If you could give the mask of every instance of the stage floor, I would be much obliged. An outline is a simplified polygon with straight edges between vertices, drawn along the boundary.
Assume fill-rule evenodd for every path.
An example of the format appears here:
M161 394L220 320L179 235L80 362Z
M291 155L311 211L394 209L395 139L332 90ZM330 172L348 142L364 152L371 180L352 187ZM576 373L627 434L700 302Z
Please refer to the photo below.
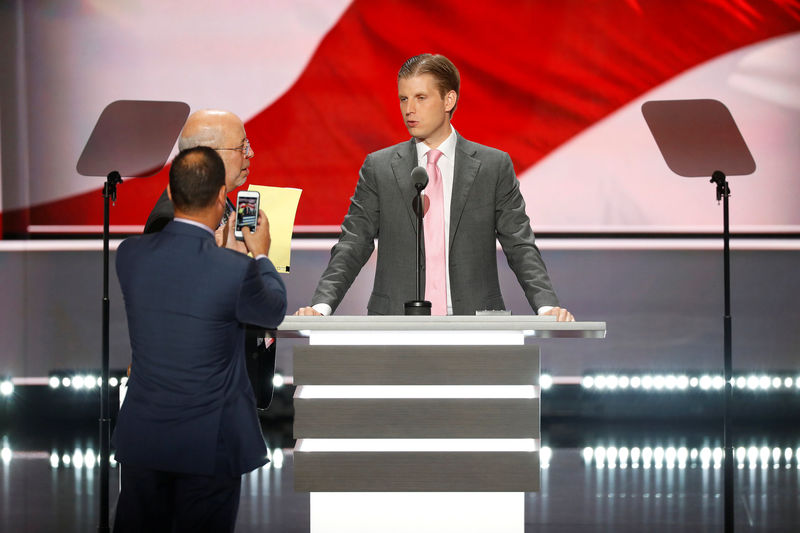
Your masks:
M610 427L588 426L564 434L558 426L545 424L542 444L544 448L540 493L527 493L525 531L554 533L607 531L630 532L722 531L723 523L723 474L718 437L704 434L703 429L655 428L632 424ZM0 428L2 438L0 532L81 532L97 530L99 512L99 469L96 465L96 429L88 424L81 428ZM738 432L735 479L735 519L737 531L791 532L800 530L800 434L784 430ZM271 465L244 476L237 529L239 533L260 531L309 532L309 495L293 491L293 462L290 433L273 432L267 436L273 458ZM119 468L111 468L111 520L117 495Z

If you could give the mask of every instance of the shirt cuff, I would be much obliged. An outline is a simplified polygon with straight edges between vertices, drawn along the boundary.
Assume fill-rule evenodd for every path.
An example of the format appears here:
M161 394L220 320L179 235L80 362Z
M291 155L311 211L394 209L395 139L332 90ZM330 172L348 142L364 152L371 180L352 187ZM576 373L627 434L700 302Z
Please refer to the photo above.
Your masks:
M264 254L260 254L254 258L257 260L259 260L263 258L268 258L268 256Z
M538 308L537 313L538 315L542 315L542 314L547 312L553 309L555 307L553 306L542 306Z
M324 303L320 303L312 306L312 310L313 309L318 312L324 316L328 316L332 313L332 309L330 305Z

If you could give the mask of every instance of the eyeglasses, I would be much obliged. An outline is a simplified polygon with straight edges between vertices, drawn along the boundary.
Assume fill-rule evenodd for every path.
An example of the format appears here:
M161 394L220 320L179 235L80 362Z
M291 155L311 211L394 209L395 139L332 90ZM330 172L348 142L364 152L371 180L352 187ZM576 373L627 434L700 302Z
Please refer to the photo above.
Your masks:
M232 148L218 148L214 150L233 150L242 152L244 156L248 155L250 151L250 144L249 139L245 138L243 144L238 147Z

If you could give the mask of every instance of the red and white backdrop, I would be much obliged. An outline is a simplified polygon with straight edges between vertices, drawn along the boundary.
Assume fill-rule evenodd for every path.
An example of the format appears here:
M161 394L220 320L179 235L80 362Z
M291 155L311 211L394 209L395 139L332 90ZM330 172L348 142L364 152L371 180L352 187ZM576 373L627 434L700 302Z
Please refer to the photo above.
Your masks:
M541 232L677 232L718 231L720 215L708 180L678 178L667 169L640 113L641 103L650 99L717 98L730 108L757 162L756 174L731 179L733 230L763 232L798 232L800 221L800 0L634 0L510 1L506 2L323 0L122 2L88 1L9 2L2 8L3 24L15 37L4 39L2 128L2 232L7 235L97 232L102 220L102 179L77 176L75 164L99 114L108 103L122 99L186 101L192 109L223 108L241 115L256 154L251 166L250 183L297 187L304 189L296 221L299 230L334 231L342 221L365 154L408 138L397 105L396 72L406 58L427 51L445 54L459 67L462 77L461 100L453 124L466 138L510 152L536 229ZM137 232L166 183L166 170L151 178L125 180L112 213L112 231Z

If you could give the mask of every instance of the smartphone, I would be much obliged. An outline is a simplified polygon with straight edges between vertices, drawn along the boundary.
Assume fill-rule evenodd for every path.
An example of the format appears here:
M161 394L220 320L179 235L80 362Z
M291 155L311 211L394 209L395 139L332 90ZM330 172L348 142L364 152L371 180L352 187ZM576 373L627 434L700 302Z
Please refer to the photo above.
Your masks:
M237 193L236 209L235 228L234 235L237 240L243 240L242 228L246 226L250 228L251 231L255 231L260 207L260 194L256 191L241 191Z

